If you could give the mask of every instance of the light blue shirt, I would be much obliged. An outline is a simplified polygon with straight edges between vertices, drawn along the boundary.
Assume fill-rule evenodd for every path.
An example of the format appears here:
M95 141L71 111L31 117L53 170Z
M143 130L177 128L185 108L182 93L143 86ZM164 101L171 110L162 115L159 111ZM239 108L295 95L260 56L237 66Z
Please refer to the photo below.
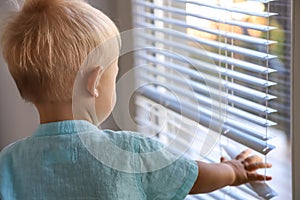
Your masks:
M123 131L117 132L106 130L101 130L87 121L66 121L44 124L39 126L33 136L17 142L5 148L0 154L0 200L7 200L73 200L88 200L97 199L114 200L123 199L130 200L155 199L159 200L178 199L184 199L193 186L198 174L198 168L196 162L181 157L177 157L163 151L164 146L154 139L138 136L137 133Z

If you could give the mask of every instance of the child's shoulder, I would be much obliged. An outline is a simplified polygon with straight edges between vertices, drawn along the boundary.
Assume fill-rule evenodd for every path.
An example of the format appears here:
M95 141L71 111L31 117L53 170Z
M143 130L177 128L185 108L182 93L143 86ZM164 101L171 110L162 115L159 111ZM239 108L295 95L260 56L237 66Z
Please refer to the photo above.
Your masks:
M3 148L0 152L0 163L4 163L2 161L6 158L10 157L14 152L18 151L18 150L20 146L24 141L28 139L29 138L25 138L20 140L19 140L10 144Z
M22 139L21 139L10 144L9 144L3 148L0 152L0 155L9 153L10 152L14 150L14 148L18 147L23 141L28 139L29 138L24 138Z

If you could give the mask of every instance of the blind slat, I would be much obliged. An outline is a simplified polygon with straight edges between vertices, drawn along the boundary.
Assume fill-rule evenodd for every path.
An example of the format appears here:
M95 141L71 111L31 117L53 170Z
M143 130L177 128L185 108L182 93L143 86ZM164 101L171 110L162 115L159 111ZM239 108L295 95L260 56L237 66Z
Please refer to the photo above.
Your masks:
M261 131L250 126L246 124L241 124L236 118L235 120L230 118L228 118L225 123L225 129L227 129L234 128L243 132L246 134L250 135L264 141L266 141L272 138L271 136L266 136L265 131Z
M178 20L167 18L156 17L154 14L144 13L138 13L140 14L135 14L140 17L144 17L145 19L149 19L164 22L172 25L181 26L179 27L189 28L200 31L206 32L212 34L239 40L242 41L251 43L256 44L265 45L265 46L276 43L275 41L270 40L270 41L263 39L255 37L239 34L234 33L215 29L207 28L203 28L199 26L190 25L185 23L185 22Z
M213 34L218 35L229 38L234 39L253 44L262 45L267 46L272 44L276 44L276 42L269 40L258 38L257 38L250 36L233 33L228 32L224 31L217 30L211 29L202 29L198 27L195 30L202 31ZM143 22L145 23L136 23L139 27L150 28L155 28L155 26L151 26L149 23ZM161 32L170 33L168 29L163 30L162 28ZM186 25L186 27L191 28L195 28L190 25ZM162 20L166 21L166 19L163 19L159 21L163 21ZM186 37L186 35L183 35L183 37ZM159 19L155 19L153 20L157 20ZM175 24L178 25L178 23Z
M271 151L275 149L276 147L266 142L260 140L256 140L248 135L236 129L232 128L231 127L227 133L223 135L239 143L251 148L264 155L266 155Z
M251 97L255 99L263 100L267 100L268 101L276 98L276 96L268 94L243 86L230 82L225 82L224 85L225 88L231 91L234 91L246 96Z
M154 37L148 34L145 35L140 37L151 42L156 42L173 47L177 49L181 49L187 52L194 53L197 55L199 52L200 56L202 52L203 55L203 51L201 47L201 49L190 46L182 45L177 43L164 40L157 38ZM167 30L169 29L154 29L155 31L160 32L164 32L168 34L169 35L178 36L176 37L181 37L184 39L188 39L190 43L191 42L195 42L196 45L198 41L199 43L199 39L195 37L188 37L184 34L178 32L172 31ZM272 59L277 57L275 56L264 53L260 53L262 54L260 56L256 56L257 59L265 60L268 59L266 60Z
M206 93L209 93L215 95L213 96L220 95L220 91L213 90L208 90L206 84L202 87L198 84L196 88L192 82L187 80L183 80L182 78L170 75L166 73L154 73L155 75L159 75L165 77L169 80L175 81L179 84L175 86L171 84L160 82L155 79L145 75L146 74L140 74L140 78L141 78L149 83L164 85L167 89L177 92L177 93L190 98L195 99L200 102L204 104L206 104L206 106L210 106L215 103L214 101L209 98L211 97L204 96L197 93L195 91L199 90L199 88ZM228 101L228 103L238 103L242 109L246 108L251 111L260 114L268 114L274 112L276 112L276 110L262 105L257 103L252 102L230 94L229 93L226 97ZM189 85L193 90L194 91L190 91L180 87L180 83L185 84L189 84Z
M270 114L276 112L277 112L277 110L267 107L264 105L259 104L255 103L252 101L247 100L234 95L228 95L227 97L229 101L235 104L235 105L239 105L243 107L243 108L247 108L253 110L251 111L255 111L255 110L261 113L265 113Z
M210 75L205 74L205 76L201 75L205 73L204 69L208 71L216 74L219 73L222 75L230 77L244 82L250 84L262 87L263 88L271 86L276 85L276 83L262 79L258 78L228 69L228 70L224 68L218 67L217 66L196 60L190 59L193 62L191 67L196 67L196 70L189 69L173 63L166 63L155 58L156 57L143 55L138 55L138 57L153 63L153 64L157 64L168 67L169 69L173 69L180 72L184 73L194 78L202 81L204 76L206 82L215 83L219 83L220 81L219 77L213 77Z
M219 49L226 50L236 53L246 56L262 60L270 60L276 58L277 56L272 55L265 53L249 49L248 49L242 47L231 45L224 43L216 41L209 40L198 38L197 38L193 41L195 42L212 47ZM158 42L157 39L157 38L150 36L148 34L146 35L139 35L139 37L140 37L153 42Z
M232 20L223 21L219 18L206 16L199 13L196 14L187 12L184 10L176 8L171 7L159 6L153 3L146 2L142 2L138 1L139 2L134 2L138 5L147 8L157 9L171 13L173 13L185 16L189 16L197 18L204 19L216 22L232 25L239 26L244 28L248 28L265 32L268 31L276 29L276 27L269 26L256 24L245 22L238 21ZM276 43L275 41L272 42Z
M198 2L187 0L173 0L171 1L187 4L192 4L200 6L203 6L209 8L213 8L215 9L227 11L231 12L244 14L254 16L264 17L266 18L277 15L277 13L267 12L255 12L241 9L237 8L228 8L212 4L200 2Z
M247 112L236 108L234 107L228 107L227 111L230 113L231 113L242 118L252 122L258 124L262 126L268 127L277 125L277 123L271 121L253 114Z
M277 98L274 96L270 95L263 92L252 89L248 87L243 86L236 83L223 81L221 83L224 88L234 92L237 92L243 95L252 99L255 97L256 98L261 101L264 100L271 100ZM194 73L194 71L180 66L177 66L173 64L175 70L188 75L195 79L199 79L199 73ZM206 83L211 84L217 85L218 88L219 81L220 80L215 77L211 77L207 75L206 74L205 79ZM195 90L204 92L208 90L206 86L201 86L201 84L195 83L191 80L191 85L195 86ZM172 68L169 63L163 63L166 67ZM263 87L267 85L272 85L268 83L267 84L261 85L259 86ZM165 75L165 73L155 72L153 73L158 73L162 75Z
M244 61L225 56L210 52L198 49L196 54L203 57L207 57L211 59L216 62L221 62L225 64L234 65L234 66L254 72L262 74L269 74L277 71L277 70L265 67L251 63ZM149 47L148 46L146 50L152 53L160 54L177 60L180 61L186 62L188 60L178 55L174 55L174 53L170 53L166 51L163 51L160 49Z

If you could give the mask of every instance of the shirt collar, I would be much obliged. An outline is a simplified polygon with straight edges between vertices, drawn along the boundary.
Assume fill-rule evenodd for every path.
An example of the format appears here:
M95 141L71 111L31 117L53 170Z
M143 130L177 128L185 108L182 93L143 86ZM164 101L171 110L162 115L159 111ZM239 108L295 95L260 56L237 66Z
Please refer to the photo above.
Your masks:
M53 123L40 124L34 133L33 136L52 136L57 135L74 134L82 132L92 131L95 130L99 130L98 127L87 121L83 120L65 120L67 121L51 122Z

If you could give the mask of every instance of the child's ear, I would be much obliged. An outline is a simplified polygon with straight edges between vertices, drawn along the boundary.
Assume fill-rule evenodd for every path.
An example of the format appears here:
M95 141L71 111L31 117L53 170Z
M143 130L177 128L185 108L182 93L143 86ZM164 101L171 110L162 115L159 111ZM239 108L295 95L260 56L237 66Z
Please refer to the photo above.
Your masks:
M99 95L98 88L97 90L99 83L99 81L101 77L103 71L103 67L99 66L95 68L89 75L87 83L87 89L88 91L92 96L97 98Z

